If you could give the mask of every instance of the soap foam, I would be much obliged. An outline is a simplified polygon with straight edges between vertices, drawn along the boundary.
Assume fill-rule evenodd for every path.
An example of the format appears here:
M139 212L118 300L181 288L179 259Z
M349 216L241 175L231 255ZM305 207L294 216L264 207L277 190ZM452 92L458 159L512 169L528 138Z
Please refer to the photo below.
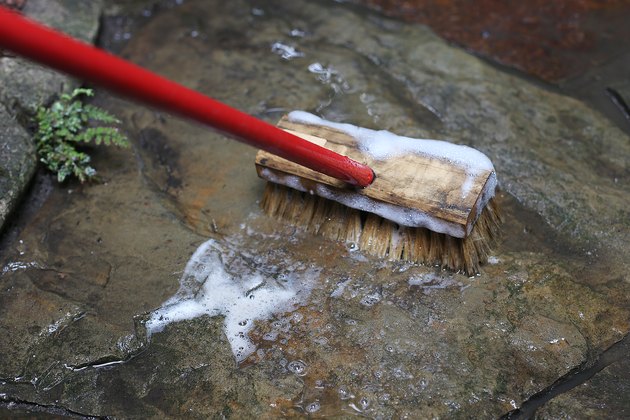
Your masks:
M153 312L146 324L148 336L161 331L170 323L192 319L203 315L214 316L224 316L223 327L237 362L242 361L256 350L255 344L249 339L248 334L254 326L254 321L267 319L274 315L294 310L310 293L313 284L319 275L319 270L312 268L295 271L293 266L286 269L292 273L282 273L276 276L284 280L277 280L270 276L266 261L258 261L265 270L251 267L251 260L227 242L223 243L211 239L200 246L190 259L180 280L180 287L176 294L167 300L160 308ZM229 264L223 262L226 258L230 260Z
M462 167L468 172L475 174L485 171L494 171L493 165L489 158L481 152L468 146L456 144L441 140L423 139L418 139L397 135L385 130L373 130L344 123L339 123L328 121L309 113L302 111L293 111L288 114L289 121L306 124L326 126L343 132L356 139L361 150L376 160L384 160L410 154L419 154L445 160Z

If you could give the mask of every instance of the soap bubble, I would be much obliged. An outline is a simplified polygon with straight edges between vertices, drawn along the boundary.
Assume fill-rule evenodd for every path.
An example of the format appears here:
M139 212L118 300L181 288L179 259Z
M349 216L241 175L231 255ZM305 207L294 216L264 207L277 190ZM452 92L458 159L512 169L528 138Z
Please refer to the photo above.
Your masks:
M338 392L341 400L346 400L352 397L352 396L349 390L344 386L340 386Z
M275 341L277 338L278 334L274 332L268 332L270 333L265 333L263 336L263 340L270 341Z
M370 307L377 303L381 300L381 296L377 293L372 293L363 297L360 302L362 305Z
M318 401L314 401L306 406L306 411L309 413L314 413L318 411L319 411L320 407L321 407L319 402Z
M306 365L303 361L299 360L294 360L296 361L292 361L287 364L287 369L291 372L299 376L303 376L306 375Z

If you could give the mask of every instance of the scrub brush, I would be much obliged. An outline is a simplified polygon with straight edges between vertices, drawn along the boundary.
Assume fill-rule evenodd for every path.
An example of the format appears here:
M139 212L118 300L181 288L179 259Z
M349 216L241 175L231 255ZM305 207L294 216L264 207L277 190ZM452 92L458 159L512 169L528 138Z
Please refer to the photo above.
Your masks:
M268 181L261 204L267 215L286 220L311 232L344 242L369 254L390 259L432 264L471 275L477 274L481 264L487 262L488 253L497 240L501 221L495 196L497 180L493 165L484 154L472 148L443 141L407 138L385 131L378 131L327 121L305 112L294 111L280 121L278 126L302 138L368 165L375 171L376 177L372 185L359 189L261 150L256 156L256 165L259 176Z

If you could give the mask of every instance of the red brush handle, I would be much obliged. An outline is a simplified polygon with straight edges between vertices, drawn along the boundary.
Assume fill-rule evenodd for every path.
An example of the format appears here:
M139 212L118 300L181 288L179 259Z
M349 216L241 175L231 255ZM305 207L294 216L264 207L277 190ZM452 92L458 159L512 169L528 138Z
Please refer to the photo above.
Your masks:
M374 180L374 173L369 167L353 160L307 141L260 120L108 53L22 17L17 13L0 6L0 47L66 73L104 87L123 95L176 114L191 118L237 138L241 141L317 171L360 187L368 186Z

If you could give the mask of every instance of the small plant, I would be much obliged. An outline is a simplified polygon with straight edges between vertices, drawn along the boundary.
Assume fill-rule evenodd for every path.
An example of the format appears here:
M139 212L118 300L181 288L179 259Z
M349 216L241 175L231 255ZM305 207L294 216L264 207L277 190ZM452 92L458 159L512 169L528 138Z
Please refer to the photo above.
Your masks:
M89 143L129 147L129 140L114 127L110 126L96 125L95 121L105 124L120 124L119 120L108 112L93 105L85 104L78 98L82 95L87 96L95 95L91 89L77 88L70 94L62 94L60 98L49 107L40 107L36 115L37 129L35 136L40 161L50 170L57 174L57 179L61 183L69 176L74 175L82 182L93 178L96 174L95 169L90 166L91 159L89 155L75 148L79 143Z

